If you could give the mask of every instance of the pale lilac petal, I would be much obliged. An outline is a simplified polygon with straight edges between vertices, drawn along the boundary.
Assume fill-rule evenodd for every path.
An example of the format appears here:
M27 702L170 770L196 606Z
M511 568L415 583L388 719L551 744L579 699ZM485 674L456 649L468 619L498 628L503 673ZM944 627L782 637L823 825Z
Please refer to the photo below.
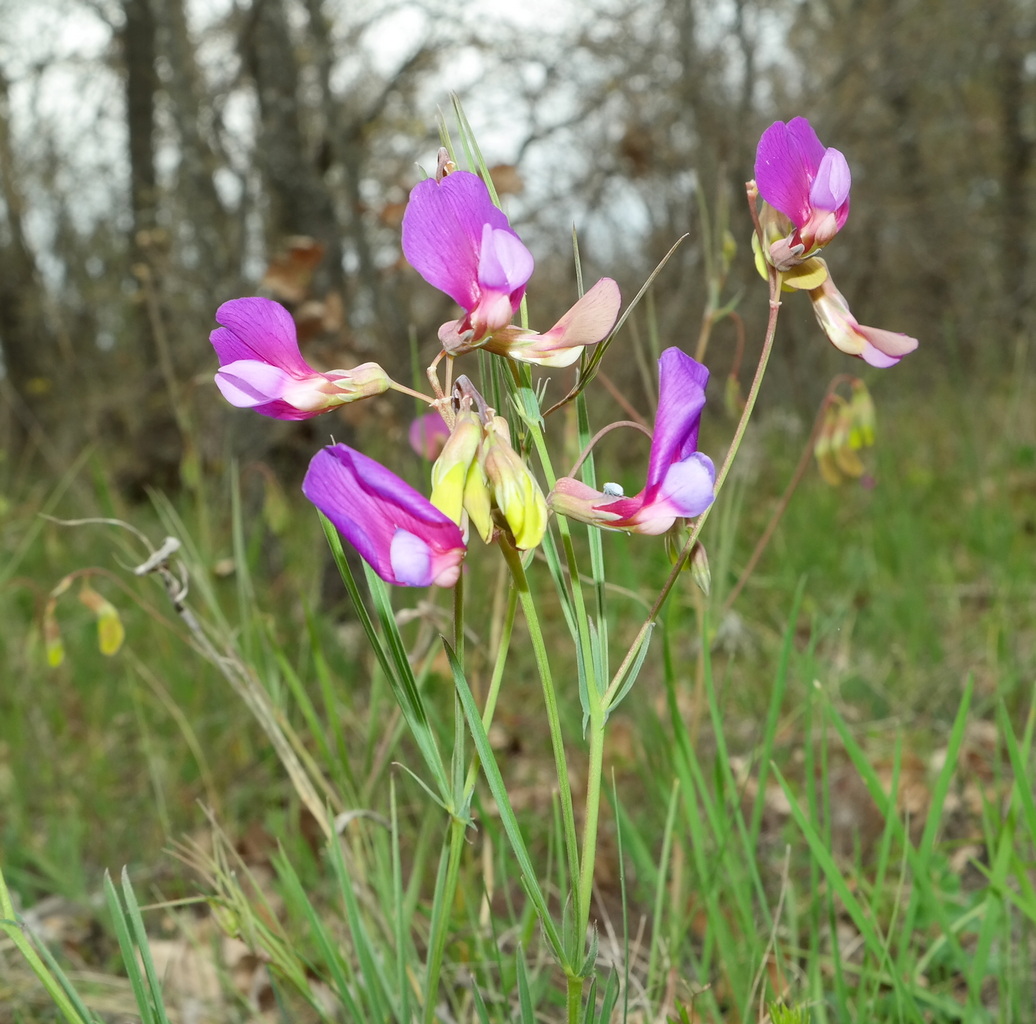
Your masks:
M431 550L427 542L410 532L400 529L393 535L390 545L390 562L396 582L402 585L415 586L428 586L432 581Z
M714 500L715 467L711 459L702 453L694 452L682 461L674 464L666 472L655 499L673 509L677 516L692 518L702 513Z
M431 178L421 182L412 190L402 223L402 247L407 260L427 282L447 294L466 310L473 308L478 298L479 251L485 225L513 234L506 217L493 203L481 178L469 172L459 171L447 175L440 183Z
M696 450L700 419L705 403L705 390L709 377L708 369L677 348L671 347L663 352L659 360L659 400L651 448L646 487L648 491L657 486L671 465L684 459Z
M596 344L605 338L614 325L621 303L620 291L615 281L608 278L602 278L573 305L544 337L552 339L556 348L583 347Z
M841 152L833 148L828 148L824 154L811 187L809 197L813 207L830 211L837 211L848 201L851 185L851 172L847 161Z
M510 295L518 289L523 289L533 272L534 262L530 252L513 232L485 224L483 227L478 270L478 280L481 287Z
M450 434L450 430L439 412L433 411L413 419L408 432L408 440L411 448L420 456L431 462L437 458Z
M298 347L295 324L289 312L277 302L261 297L247 297L228 301L218 308L215 319L222 326L209 335L222 365L243 360L256 360L278 366L292 374L304 376L314 372L302 357Z
M242 359L222 366L215 376L215 381L224 397L230 404L240 408L252 408L282 397L288 388L297 383L297 379L279 367L252 359Z

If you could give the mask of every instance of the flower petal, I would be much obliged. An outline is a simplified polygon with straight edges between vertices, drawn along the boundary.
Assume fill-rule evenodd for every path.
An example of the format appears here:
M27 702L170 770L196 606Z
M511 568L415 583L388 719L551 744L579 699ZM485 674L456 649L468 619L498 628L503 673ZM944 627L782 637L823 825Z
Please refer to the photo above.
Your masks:
M671 347L663 352L659 360L659 399L648 469L646 490L657 487L672 464L683 460L696 450L701 413L705 404L705 390L709 377L708 369L677 348Z
M447 294L466 310L472 309L478 301L479 264L484 225L514 234L504 213L495 206L483 181L476 174L457 170L438 182L432 178L420 182L411 192L402 225L402 247L407 260L427 282Z
M324 513L343 537L352 545L382 579L397 585L422 586L432 583L449 586L458 578L465 547L460 528L408 484L379 463L342 443L322 449L312 459L302 487L305 496ZM424 545L425 555L418 553L418 545ZM414 539L399 536L402 531Z
M230 404L240 408L253 408L280 399L288 388L298 380L279 367L253 359L241 359L222 365L215 377L215 381L224 397Z
M896 363L904 356L914 351L918 346L918 340L905 334L858 324L857 329L864 340L865 345L860 355L868 364L881 368L886 368Z
M806 118L797 117L786 123L778 121L765 130L758 145L755 167L755 179L760 194L765 201L790 218L798 228L808 221L811 210L810 187L826 151Z
M620 290L613 279L603 278L581 297L547 333L539 334L513 326L495 333L484 346L489 351L525 362L543 366L558 367L569 366L579 358L584 348L596 344L605 338L615 323L621 302Z
M222 365L243 360L256 360L280 367L289 373L298 376L305 376L314 372L302 357L298 346L295 323L288 311L278 303L262 297L245 297L223 303L217 310L215 319L222 326L209 335Z
M845 209L844 217L848 216L848 201L851 185L851 172L847 161L841 152L833 148L828 148L824 154L809 192L809 200L814 207L830 211L839 211L844 203ZM845 222L843 217L839 227Z
M531 253L513 231L496 228L487 223L483 227L479 259L478 280L481 287L509 295L523 288L533 273L534 263Z

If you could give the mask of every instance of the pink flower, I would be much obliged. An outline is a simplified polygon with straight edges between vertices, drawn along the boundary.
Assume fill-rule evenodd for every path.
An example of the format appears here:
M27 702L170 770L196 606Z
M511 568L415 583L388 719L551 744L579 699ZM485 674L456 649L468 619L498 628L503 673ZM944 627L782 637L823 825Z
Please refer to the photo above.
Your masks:
M217 309L216 320L222 325L209 336L221 362L215 380L223 396L235 407L250 408L264 415L286 420L299 420L313 417L340 405L385 392L392 382L377 363L365 363L351 370L339 370L323 373L315 370L301 357L292 316L283 306L266 298L250 297L228 301Z
M321 449L312 459L302 486L303 493L332 523L345 540L352 544L378 575L388 583L405 586L453 586L458 580L466 548L460 528L412 487L379 463L341 443Z
M755 165L755 180L759 193L765 202L789 220L790 234L770 246L771 260L780 271L789 270L830 242L848 218L851 172L843 154L834 148L825 148L806 118L798 117L786 123L778 121L765 130L759 141Z
M663 351L659 361L660 392L645 487L635 497L624 497L617 485L608 485L600 492L572 478L560 478L548 499L549 506L556 512L603 528L654 535L664 533L680 518L700 515L713 502L715 470L711 459L696 450L700 420L705 403L705 390L709 375L708 369L675 347Z
M476 174L457 170L438 180L431 178L420 183L412 190L402 223L402 247L407 260L427 282L452 297L465 311L463 318L442 328L465 338L470 348L476 346L487 336L509 324L524 295L534 264L531 254L512 229L505 214L494 205L485 184Z
M440 178L427 179L413 188L403 221L402 244L406 259L429 283L452 297L466 311L462 318L442 325L438 335L445 351L455 356L480 348L521 361L555 367L571 366L586 348L603 340L614 325L620 305L619 287L610 279L600 279L545 335L510 324L520 304L533 269L533 258L510 226L506 217L493 203L483 180L471 172L455 171Z
M450 434L450 430L437 410L433 410L416 418L412 421L408 431L408 443L415 453L430 462L434 462L441 452Z

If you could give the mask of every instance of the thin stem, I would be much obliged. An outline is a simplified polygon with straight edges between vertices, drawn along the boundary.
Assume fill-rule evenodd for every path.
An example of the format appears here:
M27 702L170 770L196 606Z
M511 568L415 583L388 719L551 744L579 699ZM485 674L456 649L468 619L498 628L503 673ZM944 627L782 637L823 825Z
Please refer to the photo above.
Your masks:
M717 476L714 491L717 496L721 490L742 442L757 399L773 347L780 306L781 275L772 265L767 264L770 291L768 324L759 361L744 408L725 458ZM602 702L606 710L621 687L624 679L677 580L687 557L700 536L703 527L715 505L714 501L697 519L685 544L649 613L612 680ZM753 220L759 233L758 215L754 204L755 190L753 182L748 192Z
M592 690L588 701L589 713L589 746L583 840L580 858L580 869L577 906L579 910L577 935L584 941L589 924L595 869L606 723L603 705L593 679L588 681L588 692Z
M499 544L511 574L526 619L543 693L558 783L570 877L574 880L579 877L578 844L573 805L556 691L553 682L549 655L540 624L535 602L532 597L527 576L518 551L502 537ZM574 962L580 958L569 956Z
M400 383L390 379L389 388L412 397L430 405L434 405L436 399Z
M483 727L488 734L494 715L504 674L517 607L518 599L516 588L510 588L507 610L500 636L496 659L482 715ZM478 758L473 757L465 783L464 794L469 794L474 786L478 770Z

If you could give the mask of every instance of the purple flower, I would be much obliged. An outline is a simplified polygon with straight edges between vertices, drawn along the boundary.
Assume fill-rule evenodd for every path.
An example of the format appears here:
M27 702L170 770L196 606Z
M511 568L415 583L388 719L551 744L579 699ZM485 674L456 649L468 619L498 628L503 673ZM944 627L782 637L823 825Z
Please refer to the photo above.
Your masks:
M836 287L828 273L822 285L808 292L816 318L833 344L842 352L859 357L872 366L883 368L891 366L918 347L918 340L904 334L861 325L854 317L844 297Z
M711 459L697 451L698 432L709 374L708 369L675 347L663 351L659 361L660 394L650 454L646 486L636 497L624 497L615 485L605 485L605 491L599 492L573 478L560 478L547 503L558 513L605 528L653 535L667 532L677 518L697 516L707 509L714 499L715 470Z
M385 392L392 382L377 363L365 363L351 370L339 370L323 373L315 370L301 357L292 316L283 306L267 298L249 297L227 301L216 311L216 321L222 325L209 335L220 361L215 380L224 397L235 407L250 408L264 415L286 420L299 420L313 417L339 405Z
M455 324L444 325L442 330L463 337L469 347L474 347L491 334L509 324L520 303L533 270L533 258L511 227L505 214L493 204L485 183L473 172L455 171L438 180L431 178L421 182L412 190L402 223L402 247L407 260L427 282L452 297L466 312Z
M841 151L823 146L807 119L798 117L786 123L778 121L765 130L758 144L755 166L755 180L760 195L767 204L788 218L793 229L787 237L771 246L772 260L779 270L789 269L830 242L848 218L851 172Z
M466 548L460 528L411 486L377 462L341 443L321 449L312 459L302 486L303 493L333 524L338 531L387 583L405 586L452 586L457 582Z

